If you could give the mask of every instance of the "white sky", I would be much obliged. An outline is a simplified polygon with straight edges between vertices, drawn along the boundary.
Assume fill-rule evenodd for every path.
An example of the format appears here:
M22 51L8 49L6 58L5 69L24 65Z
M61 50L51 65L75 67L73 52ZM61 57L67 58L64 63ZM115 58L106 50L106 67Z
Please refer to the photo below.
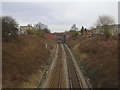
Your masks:
M0 0L3 2L118 2L120 0Z
M25 25L30 24L28 23L34 24L37 22L41 22L48 25L52 32L61 32L69 29L71 25L75 24L77 25L79 29L83 26L87 28L90 28L91 26L95 26L95 23L99 15L109 15L113 17L115 20L117 24L118 20L118 0L109 0L109 3L108 0L107 0L103 2L103 0L89 0L89 3L88 0L83 1L83 0L80 2L74 2L78 0L70 0L68 3L68 0L65 0L63 3L63 0L57 0L60 2L54 2L55 1L53 0L49 0L53 2L38 2L38 1L38 0L31 0L31 2L27 0L25 1L27 2L22 2L23 0L20 2L15 2L18 0L2 0L2 12L0 15L8 15L14 17L19 24L20 25ZM8 2L8 1L12 1L13 2ZM48 0L44 0L44 1L48 1ZM40 0L41 1L43 0Z

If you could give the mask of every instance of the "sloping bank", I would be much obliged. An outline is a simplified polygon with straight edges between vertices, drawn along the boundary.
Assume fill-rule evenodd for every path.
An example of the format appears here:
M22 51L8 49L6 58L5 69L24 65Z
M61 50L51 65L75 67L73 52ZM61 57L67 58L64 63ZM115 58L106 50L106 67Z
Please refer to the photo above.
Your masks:
M2 52L3 54L2 59L3 57L3 69L2 67L3 73L3 88L36 88L39 82L39 80L47 66L48 66L49 62L51 62L51 59L50 59L55 50L56 46L55 42L49 39L41 38L40 38L36 36L24 35L20 35L17 41L13 42L3 42ZM47 45L47 49L46 47Z
M86 36L82 36L78 37L74 40L70 40L69 42L69 46L72 50L74 54L77 59L79 66L83 73L92 85L93 88L114 88L118 87L118 40L114 39L110 39L106 41L101 39L100 37L92 37L90 38Z

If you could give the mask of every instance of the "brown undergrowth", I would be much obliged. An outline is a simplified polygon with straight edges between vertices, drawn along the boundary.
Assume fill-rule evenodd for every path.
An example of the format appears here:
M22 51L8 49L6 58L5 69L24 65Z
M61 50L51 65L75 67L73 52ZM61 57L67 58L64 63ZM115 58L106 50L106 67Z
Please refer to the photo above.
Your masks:
M90 37L90 38L86 36L79 36L74 40L70 40L69 45L74 53L77 59L78 65L79 63L80 68L83 72L86 77L87 75L87 77L92 85L92 87L97 88L114 88L118 87L118 40L113 38L107 40L107 41L97 36Z
M18 38L18 40L13 42L3 42L2 49L2 64L3 84L3 88L12 88L19 87L19 86L22 82L26 82L31 75L37 73L39 69L39 71L43 72L46 67L47 66L49 62L49 58L52 51L55 45L55 42L51 40L43 38L40 38L36 36L26 35L19 35ZM49 45L48 46L48 48L45 47L45 44Z

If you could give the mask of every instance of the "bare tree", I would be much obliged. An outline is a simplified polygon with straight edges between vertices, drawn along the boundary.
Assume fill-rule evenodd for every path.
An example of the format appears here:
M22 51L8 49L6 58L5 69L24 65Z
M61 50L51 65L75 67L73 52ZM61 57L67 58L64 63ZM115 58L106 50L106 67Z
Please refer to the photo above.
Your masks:
M73 24L70 29L70 31L75 31L79 29L77 27L76 24Z
M37 23L37 25L36 23L34 27L38 30L42 30L44 26L45 25L40 22Z
M42 30L46 32L46 33L50 33L50 30L49 30L47 25L41 23L41 22L37 22L39 23L35 24L34 28L35 26L35 29L40 30Z
M102 15L104 16L99 16L99 17L97 21L97 27L99 27L100 31L101 32L102 32L105 37L105 39L108 39L110 36L111 35L110 30L111 25L115 24L114 23L114 19L110 16Z
M114 20L113 17L104 15L103 16L99 16L98 20L97 21L97 25L99 26L110 25L114 24Z

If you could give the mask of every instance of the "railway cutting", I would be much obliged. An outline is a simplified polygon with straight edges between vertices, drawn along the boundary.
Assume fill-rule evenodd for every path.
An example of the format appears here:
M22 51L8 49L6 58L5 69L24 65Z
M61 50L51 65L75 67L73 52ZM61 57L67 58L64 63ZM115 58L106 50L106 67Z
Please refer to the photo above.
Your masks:
M82 73L78 67L77 63L72 53L68 47L65 43L60 43L59 41L59 44L57 46L56 54L53 61L51 65L47 71L47 74L46 72L40 82L41 83L43 84L39 84L39 88L58 88L56 89L64 88L68 88L72 90L74 88L79 88L81 90L85 88L91 89L91 87L89 83L85 81L87 80L84 79L84 77Z

